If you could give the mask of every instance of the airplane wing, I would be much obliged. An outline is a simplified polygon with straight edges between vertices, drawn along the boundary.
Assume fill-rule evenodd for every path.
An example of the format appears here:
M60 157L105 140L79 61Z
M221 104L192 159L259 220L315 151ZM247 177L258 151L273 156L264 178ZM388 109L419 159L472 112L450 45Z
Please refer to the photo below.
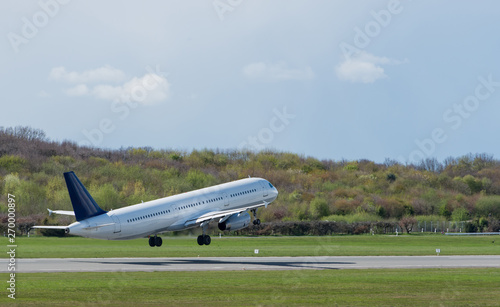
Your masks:
M194 225L212 221L214 219L221 218L220 222L224 222L228 218L233 215L249 210L258 208L263 206L267 207L268 202L263 202L263 203L251 206L228 210L217 211L209 212L197 217L192 218L186 221L185 224L186 227L190 227Z
M49 212L49 216L53 214L53 213L63 215L68 215L75 216L75 215L74 211L59 210L55 210L47 209Z

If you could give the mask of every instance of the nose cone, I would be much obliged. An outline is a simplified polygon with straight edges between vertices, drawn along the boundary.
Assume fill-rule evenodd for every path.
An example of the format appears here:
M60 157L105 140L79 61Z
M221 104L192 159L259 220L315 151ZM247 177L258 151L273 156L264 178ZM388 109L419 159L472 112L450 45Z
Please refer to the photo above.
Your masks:
M276 199L279 193L277 189L273 186L269 191L270 196L274 197L272 198L275 199Z

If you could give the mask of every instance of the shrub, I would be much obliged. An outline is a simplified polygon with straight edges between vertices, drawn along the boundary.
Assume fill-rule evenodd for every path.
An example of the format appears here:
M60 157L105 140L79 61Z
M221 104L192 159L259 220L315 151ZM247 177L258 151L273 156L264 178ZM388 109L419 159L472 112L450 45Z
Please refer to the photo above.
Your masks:
M399 222L400 227L406 231L407 233L411 233L413 229L417 224L417 220L413 217L409 216L404 216L406 217L401 218Z
M499 219L491 218L488 221L488 227L487 231L490 232L500 232L500 221Z
M330 215L322 218L323 221L328 221L343 222L347 223L366 222L377 222L382 221L381 217L374 214L370 214L365 212L359 212L359 213L347 215Z
M451 216L451 219L454 221L464 221L468 220L469 216L469 213L467 209L463 208L458 208L454 210Z
M397 178L395 174L391 173L389 173L388 175L387 173L386 180L389 181L391 183L395 181L396 181Z
M355 171L359 170L359 168L357 162L353 162L349 164L344 167L344 170L351 171Z
M91 194L100 207L101 207L105 210L115 209L123 206L120 201L120 196L112 184L106 184L99 187L95 192Z
M310 204L310 210L311 214L314 219L319 219L322 217L329 215L329 208L328 204L326 200L321 198L315 198Z
M0 169L4 169L8 173L18 173L22 171L27 164L26 160L18 156L12 155L6 155L1 157L0 158Z
M465 225L465 232L468 233L473 233L477 232L478 228L475 224L476 223L468 222Z
M500 218L500 196L495 195L493 196L484 196L480 198L477 202L475 207L475 211L478 216L482 216L485 217L490 216Z
M193 189L198 189L206 187L211 185L215 183L215 179L212 175L208 174L206 174L196 169L190 169L186 177L187 183L188 181L191 185Z
M360 234L369 233L370 229L369 225L365 225L367 224L363 225L358 225L354 227L353 234Z
M481 180L477 179L471 175L467 175L463 177L463 182L467 184L473 194L479 192L483 189L482 182Z

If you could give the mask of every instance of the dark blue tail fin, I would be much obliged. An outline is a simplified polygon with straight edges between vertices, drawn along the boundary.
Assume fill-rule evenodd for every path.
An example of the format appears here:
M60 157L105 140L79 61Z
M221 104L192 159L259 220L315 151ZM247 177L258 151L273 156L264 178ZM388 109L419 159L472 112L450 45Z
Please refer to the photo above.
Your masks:
M80 181L73 171L64 173L65 180L72 204L74 210L75 216L77 221L81 221L86 219L106 213L106 211L102 210L94 200L84 186Z

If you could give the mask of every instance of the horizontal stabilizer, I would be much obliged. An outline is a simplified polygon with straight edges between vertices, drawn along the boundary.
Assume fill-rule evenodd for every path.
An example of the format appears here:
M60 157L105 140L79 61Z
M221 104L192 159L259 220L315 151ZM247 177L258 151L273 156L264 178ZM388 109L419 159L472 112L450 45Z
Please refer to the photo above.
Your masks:
M75 215L74 211L60 210L55 210L47 209L49 212L49 216L53 214L68 215L75 216Z
M33 226L30 228L37 229L55 229L64 230L68 228L68 226Z

